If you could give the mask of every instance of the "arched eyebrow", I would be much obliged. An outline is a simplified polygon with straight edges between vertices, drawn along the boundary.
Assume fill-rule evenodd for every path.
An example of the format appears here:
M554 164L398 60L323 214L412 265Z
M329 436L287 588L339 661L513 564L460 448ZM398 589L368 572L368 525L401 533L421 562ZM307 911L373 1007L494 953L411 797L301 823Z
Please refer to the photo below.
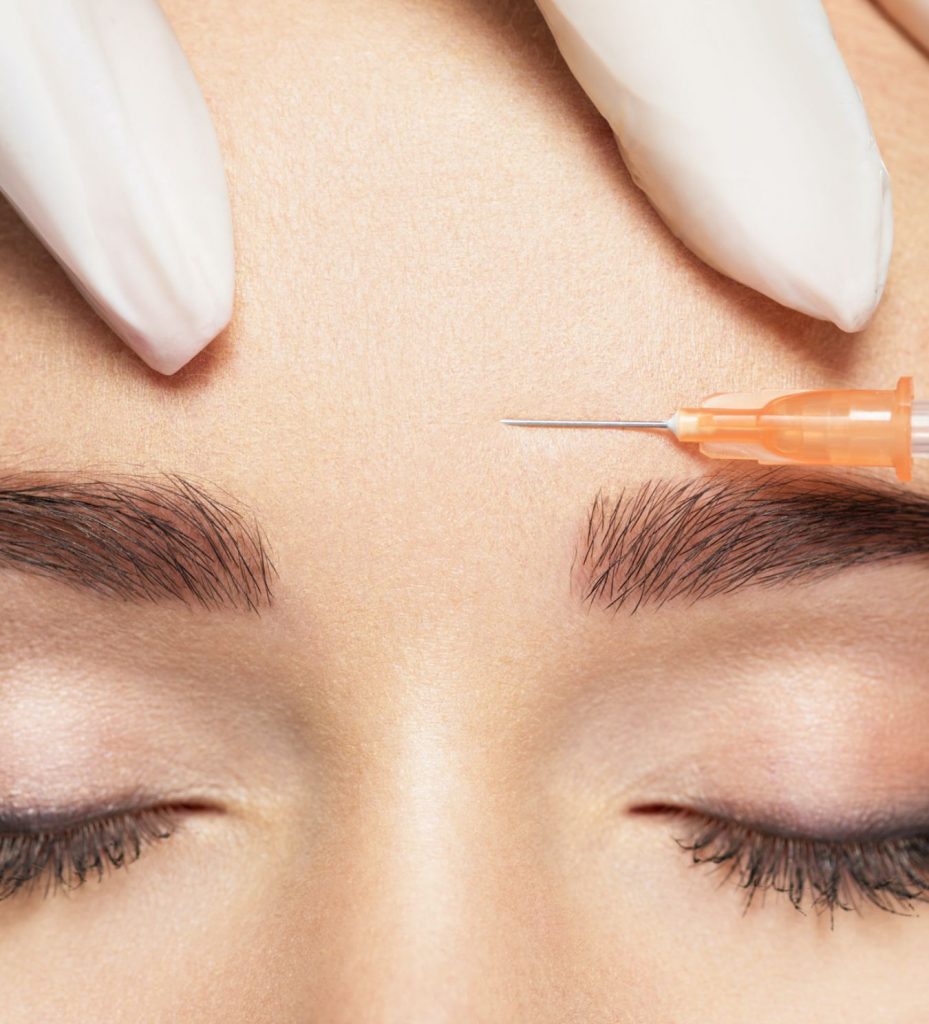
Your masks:
M586 602L615 610L716 597L750 586L768 587L819 580L855 566L912 559L929 560L929 496L863 478L815 476L780 468L741 474L724 473L681 481L657 480L612 500L600 492L592 503L576 553L571 580Z
M253 516L233 502L181 476L168 474L153 478L129 475L81 480L61 475L20 473L0 476L0 567L51 579L110 598L143 601L179 600L211 609L226 608L254 611L271 604L274 570L263 533Z

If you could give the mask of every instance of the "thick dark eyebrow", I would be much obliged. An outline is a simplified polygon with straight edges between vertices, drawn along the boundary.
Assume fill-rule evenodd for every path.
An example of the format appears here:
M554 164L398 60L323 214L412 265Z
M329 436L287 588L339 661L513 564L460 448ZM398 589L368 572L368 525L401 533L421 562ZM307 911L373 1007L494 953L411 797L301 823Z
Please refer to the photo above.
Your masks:
M681 481L651 481L632 493L612 499L600 492L592 503L572 566L572 586L580 585L584 601L613 609L636 609L680 599L693 601L726 594L748 586L771 586L822 579L854 566L929 557L929 497L898 487L850 477L812 476L781 468L761 472L725 473Z
M103 479L78 480L72 477L20 473L0 475L0 569L19 570L112 598L142 601L178 600L212 609L225 608L255 611L271 603L274 572L264 536L254 517L231 501L181 476L167 474L153 478L127 475Z

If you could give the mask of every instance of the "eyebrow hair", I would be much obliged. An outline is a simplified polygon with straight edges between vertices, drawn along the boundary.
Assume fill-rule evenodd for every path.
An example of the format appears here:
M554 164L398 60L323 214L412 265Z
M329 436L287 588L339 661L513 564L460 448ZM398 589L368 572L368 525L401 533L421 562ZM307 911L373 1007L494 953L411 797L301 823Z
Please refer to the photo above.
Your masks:
M272 601L271 583L275 573L263 533L253 516L180 475L165 474L152 478L135 475L80 481L64 474L0 474L0 568L18 570L112 598L150 602L174 599L210 609L226 608L255 611Z
M661 606L672 600L697 600L724 595L748 586L774 587L782 584L818 581L853 566L929 556L929 497L893 486L851 477L813 476L776 468L742 475L725 472L683 481L656 480L614 500L599 492L591 507L572 567L572 585L580 580L584 601L611 609L627 608L634 612L646 605Z

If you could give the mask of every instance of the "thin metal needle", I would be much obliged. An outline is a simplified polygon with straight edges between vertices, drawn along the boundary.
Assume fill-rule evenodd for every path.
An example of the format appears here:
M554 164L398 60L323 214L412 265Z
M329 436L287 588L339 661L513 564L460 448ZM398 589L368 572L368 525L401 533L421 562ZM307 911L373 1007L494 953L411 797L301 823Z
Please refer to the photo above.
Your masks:
M578 420L539 420L517 419L502 419L501 424L512 426L534 427L575 428L608 428L662 430L671 430L671 423L664 421L610 421Z

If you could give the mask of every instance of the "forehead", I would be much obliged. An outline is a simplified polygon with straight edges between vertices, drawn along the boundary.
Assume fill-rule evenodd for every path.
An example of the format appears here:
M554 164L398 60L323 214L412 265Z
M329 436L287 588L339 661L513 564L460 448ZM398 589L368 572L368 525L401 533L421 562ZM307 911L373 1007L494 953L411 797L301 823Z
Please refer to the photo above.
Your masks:
M856 65L853 32L848 53L888 156L901 220L889 294L871 330L856 338L778 307L703 267L670 236L624 171L609 132L563 67L540 18L525 4L482 13L470 5L438 5L429 11L371 3L310 5L296 18L288 2L263 3L260 11L176 0L165 7L193 62L214 113L230 179L237 248L237 303L233 324L205 355L173 380L159 378L117 345L7 206L0 207L0 439L8 458L54 468L161 468L213 481L251 503L266 526L286 587L400 624L405 616L449 614L467 600L472 628L480 630L523 594L528 602L561 600L577 529L595 492L659 475L699 473L702 464L658 438L600 433L518 433L499 426L501 416L654 417L712 391L825 383L882 387L922 365L911 324L927 314L925 249L913 244L929 220L929 203L909 170L929 153L929 130L905 121L914 89L929 101L928 71L878 81L877 62ZM904 45L876 18L857 25L881 60L907 61Z

